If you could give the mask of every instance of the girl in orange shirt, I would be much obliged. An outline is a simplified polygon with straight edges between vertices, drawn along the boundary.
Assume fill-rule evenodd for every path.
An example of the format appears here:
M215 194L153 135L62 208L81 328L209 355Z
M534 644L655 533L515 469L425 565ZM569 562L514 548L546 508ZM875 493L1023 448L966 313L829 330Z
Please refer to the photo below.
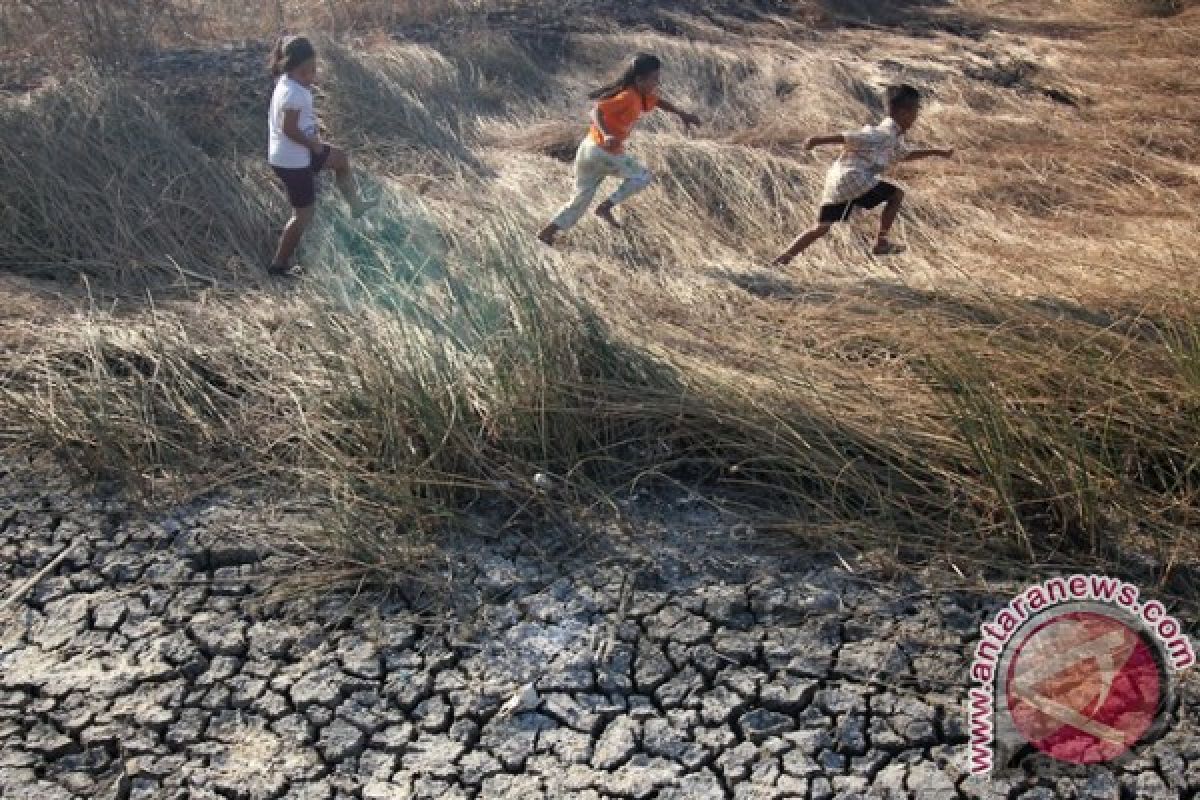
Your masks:
M575 165L575 196L537 236L542 242L552 246L558 234L574 226L591 204L604 178L619 176L624 180L616 191L596 208L595 213L615 228L621 228L612 213L614 207L650 185L654 177L646 167L624 152L624 145L639 117L657 108L678 115L687 126L699 124L699 117L674 106L658 93L662 64L657 56L638 53L617 80L589 94L597 102L591 114L591 129L577 150Z

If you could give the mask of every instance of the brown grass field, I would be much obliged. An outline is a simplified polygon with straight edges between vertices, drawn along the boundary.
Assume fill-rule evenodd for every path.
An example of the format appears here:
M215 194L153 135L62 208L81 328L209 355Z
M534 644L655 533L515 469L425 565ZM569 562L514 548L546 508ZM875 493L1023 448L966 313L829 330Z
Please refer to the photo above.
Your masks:
M484 509L518 525L620 518L619 499L638 487L684 486L781 537L871 556L893 568L932 563L972 581L994 570L1095 568L1138 577L1160 592L1193 599L1200 556L1200 346L1196 205L1200 200L1200 78L1191 66L1200 38L1200 7L1173 0L745 2L276 2L266 14L232 2L80 3L61 0L0 10L0 343L0 448L42 456L160 503L235 482L260 487L272 502L301 502L323 514L323 536L303 543L334 577L417 569L438 532ZM269 281L262 269L287 210L263 160L266 45L281 27L322 34L320 112L330 140L347 147L384 203L367 224L354 224L328 187L301 255L311 274L295 286ZM910 140L958 148L956 158L902 168L909 200L895 232L910 250L886 261L868 255L874 215L845 226L782 272L764 266L811 220L831 151L804 152L803 139L872 121L880 87L898 79L919 84L929 99ZM588 109L584 93L636 49L665 59L664 92L706 119L691 135L662 115L643 124L631 147L657 174L657 183L622 210L628 231L616 235L589 217L551 252L531 235L570 194L570 158Z

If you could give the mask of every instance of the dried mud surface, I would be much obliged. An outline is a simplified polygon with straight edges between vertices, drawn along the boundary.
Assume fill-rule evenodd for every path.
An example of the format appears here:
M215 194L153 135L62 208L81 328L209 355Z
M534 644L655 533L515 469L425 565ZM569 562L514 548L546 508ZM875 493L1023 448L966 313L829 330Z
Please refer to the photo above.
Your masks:
M513 534L446 551L446 581L458 588L436 614L414 612L410 601L364 594L280 600L269 592L284 575L249 525L245 498L217 496L167 515L149 516L11 466L0 476L0 792L0 797L29 800L69 798L357 798L923 798L992 797L1177 798L1200 790L1195 681L1183 685L1177 720L1167 735L1115 766L1073 771L1032 757L986 783L965 774L967 662L980 622L1006 601L1005 591L934 591L914 580L870 581L864 571L770 545L741 530L729 530L694 497L672 500L668 526L647 523L631 537L613 536L583 557L548 555L545 545ZM51 569L25 592L17 590L49 565Z

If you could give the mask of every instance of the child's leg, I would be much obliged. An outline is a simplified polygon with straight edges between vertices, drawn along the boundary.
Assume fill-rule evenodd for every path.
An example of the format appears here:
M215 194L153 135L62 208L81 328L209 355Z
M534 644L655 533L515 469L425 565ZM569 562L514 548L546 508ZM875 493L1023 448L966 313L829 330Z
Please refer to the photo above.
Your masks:
M575 192L571 200L561 208L553 220L539 232L539 239L548 244L553 244L555 238L559 232L568 230L576 224L592 203L601 183L610 173L603 159L597 154L604 154L601 149L590 144L590 140L585 140L578 149L575 162Z
M292 259L304 232L313 219L314 205L303 208L293 209L293 214L283 230L270 270L277 272L285 270L291 265Z
M827 234L831 226L826 223L819 223L813 228L807 231L796 239L787 250L772 263L777 266L783 266L789 263L812 244Z
M340 192L349 205L354 216L359 216L375 204L364 202L357 189L348 155L343 151L337 148L332 148L324 165L333 170L335 174L335 182Z
M889 198L883 210L875 250L875 254L885 254L889 252L894 252L898 249L889 242L888 236L900 210L904 197L904 191L897 186Z
M635 159L629 156L620 156L612 159L612 166L624 180L615 192L596 209L596 214L613 226L621 227L612 215L612 209L617 205L623 202L652 185L654 178L653 173Z
M590 206L594 199L603 177L594 175L581 175L577 177L575 192L570 201L560 209L551 223L560 231L568 230L575 225Z

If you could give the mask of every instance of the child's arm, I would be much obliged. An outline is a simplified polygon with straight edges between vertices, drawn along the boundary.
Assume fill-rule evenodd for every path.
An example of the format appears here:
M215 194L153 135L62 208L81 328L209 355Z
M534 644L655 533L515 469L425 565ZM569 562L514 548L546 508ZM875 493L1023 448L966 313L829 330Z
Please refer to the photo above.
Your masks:
M658 96L658 105L663 111L677 115L688 126L701 124L701 119L696 115L681 109L673 104L665 98Z
M845 136L841 134L833 134L835 135L809 137L804 144L805 150L811 150L817 147L831 145L843 145L846 143Z
M949 148L925 148L923 149L915 149L906 154L901 160L904 162L913 161L931 157L951 158L954 154L954 150Z
M601 133L604 139L604 145L608 146L613 142L613 138L610 132L604 123L603 118L599 104L594 106L590 116L591 121Z
M298 121L300 114L300 110L285 109L282 130L289 139L305 147L315 154L319 154L323 146L319 137L306 135L299 127Z

